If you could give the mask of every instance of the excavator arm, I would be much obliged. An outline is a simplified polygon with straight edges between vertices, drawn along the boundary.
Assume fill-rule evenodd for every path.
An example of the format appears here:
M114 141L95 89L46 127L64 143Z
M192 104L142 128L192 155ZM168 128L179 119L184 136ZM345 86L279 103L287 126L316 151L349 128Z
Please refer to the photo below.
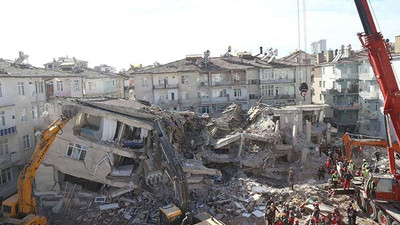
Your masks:
M385 121L387 133L388 153L391 174L396 174L394 151L392 144L390 132L390 120L392 124L397 139L400 144L400 94L399 89L390 60L391 56L387 43L385 42L381 33L377 31L367 0L354 0L364 29L364 33L359 33L358 36L363 47L367 53L376 78L382 92L384 99L384 105L383 112L385 116Z
M52 123L42 134L42 138L31 157L26 164L20 173L17 183L17 193L4 201L2 204L2 210L4 217L11 221L16 222L17 219L22 224L45 224L47 220L45 217L39 217L36 206L36 201L33 195L32 184L36 173L41 163L43 162L44 158L50 149L57 135L61 132L63 127L65 126L72 116L72 111L64 111L62 116Z
M358 147L363 146L361 147L368 146L373 147L386 148L388 147L388 143L386 139L379 138L375 138L361 135L345 133L342 139L346 159L350 160L352 157L352 150L354 147ZM393 142L392 145L393 148L396 153L400 154L400 149L399 145Z

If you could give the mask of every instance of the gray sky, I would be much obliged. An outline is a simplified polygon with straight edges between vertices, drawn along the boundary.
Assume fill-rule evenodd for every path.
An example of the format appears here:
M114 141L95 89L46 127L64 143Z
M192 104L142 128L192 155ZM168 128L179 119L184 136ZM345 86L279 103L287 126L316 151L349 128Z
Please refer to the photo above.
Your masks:
M68 56L88 60L91 67L100 64L106 64L127 69L130 64L151 64L155 61L165 63L184 58L186 54L199 54L208 49L213 57L225 53L230 44L234 51L251 51L258 54L259 46L277 48L281 57L298 48L297 19L297 0L114 0L110 1L72 0L65 1L49 0L3 0L1 4L0 20L2 21L0 41L0 58L15 59L21 50L30 55L29 62L36 66L41 66L55 57ZM327 39L328 48L334 49L339 48L341 44L352 44L353 48L359 48L360 46L356 33L362 31L362 27L353 0L306 0L307 14L307 50L310 51L310 42ZM398 28L400 0L370 0L385 38L393 40L395 35L400 35ZM304 41L302 36L301 47L304 51Z

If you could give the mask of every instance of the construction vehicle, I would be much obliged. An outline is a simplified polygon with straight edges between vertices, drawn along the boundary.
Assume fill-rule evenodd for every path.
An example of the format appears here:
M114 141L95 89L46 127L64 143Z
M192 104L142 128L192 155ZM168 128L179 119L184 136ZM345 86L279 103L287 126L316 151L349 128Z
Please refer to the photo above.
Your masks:
M386 139L364 135L359 134L355 134L345 133L342 138L342 141L344 149L343 149L345 156L348 160L352 159L352 152L353 148L358 147L370 146L371 147L386 148L388 147L388 143ZM392 145L396 153L400 154L400 148L398 144L393 142L392 141Z
M41 140L33 154L20 173L17 182L17 193L2 202L2 209L3 217L0 219L0 223L4 224L43 225L47 223L47 218L39 215L36 205L36 200L33 194L32 184L38 169L44 158L50 149L57 135L72 117L74 110L66 107L63 111L63 115L52 123L47 129L43 131Z
M377 220L380 224L389 225L400 225L400 175L396 172L395 163L395 156L394 154L395 148L392 143L390 123L392 124L397 140L400 141L400 93L397 81L390 61L392 57L388 45L388 41L384 40L382 34L378 32L373 19L371 11L368 4L368 0L354 0L356 6L364 29L364 33L359 33L358 36L361 43L368 55L370 63L384 98L383 112L385 117L385 121L390 174L378 174L370 173L366 179L359 185L355 186L357 202L360 207L369 214L370 218Z
M178 157L176 156L175 151L172 145L168 140L167 136L160 122L156 121L155 125L156 129L155 136L155 142L157 149L158 160L157 164L161 164L161 157L166 163L165 173L172 182L175 194L175 199L178 203L178 206L172 203L159 208L159 213L158 224L163 225L181 225L186 213L190 211L190 202L189 191L186 176L183 170L182 165ZM214 218L208 214L203 213L193 217L193 223L197 225L224 225L224 223Z

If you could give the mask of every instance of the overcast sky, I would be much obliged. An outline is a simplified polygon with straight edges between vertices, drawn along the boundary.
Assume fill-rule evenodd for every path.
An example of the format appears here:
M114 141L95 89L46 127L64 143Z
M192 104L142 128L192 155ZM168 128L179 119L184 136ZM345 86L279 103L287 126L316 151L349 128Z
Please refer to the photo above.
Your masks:
M122 0L70 0L66 1L48 0L2 0L0 18L1 23L0 48L0 58L15 59L20 50L29 55L29 64L42 67L44 63L51 61L54 57L67 56L89 61L89 66L93 67L99 64L107 64L120 69L139 64L148 65L156 61L164 63L184 58L188 54L199 54L207 50L211 50L211 56L219 56L225 53L228 46L232 46L233 51L251 51L258 54L259 46L278 48L280 58L298 48L297 15L297 0ZM327 39L328 49L340 48L341 44L352 44L353 48L360 48L356 33L363 30L353 0L306 0L307 15L307 50L310 51L310 42ZM394 41L394 36L399 35L400 7L400 0L370 0L384 35ZM301 47L304 51L304 40L302 34Z

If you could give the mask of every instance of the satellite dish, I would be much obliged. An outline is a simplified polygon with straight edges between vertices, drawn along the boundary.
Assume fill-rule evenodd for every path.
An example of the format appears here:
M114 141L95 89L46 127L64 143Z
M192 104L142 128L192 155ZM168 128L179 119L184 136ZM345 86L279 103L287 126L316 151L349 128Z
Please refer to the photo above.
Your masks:
M300 84L299 89L301 92L307 92L308 90L308 85L304 82Z

